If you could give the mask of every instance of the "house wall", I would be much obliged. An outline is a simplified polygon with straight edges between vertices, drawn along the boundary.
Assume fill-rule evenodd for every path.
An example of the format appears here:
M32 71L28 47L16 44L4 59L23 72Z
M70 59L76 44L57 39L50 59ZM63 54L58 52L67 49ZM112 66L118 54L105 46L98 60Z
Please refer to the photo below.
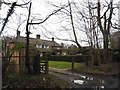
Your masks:
M26 71L26 68L25 68L25 49L17 50L14 51L14 53L12 54L12 57L10 58L10 65L8 69L9 69L9 71L17 73L16 72L19 72L19 71ZM29 52L30 52L30 56L29 57L30 58L30 63L32 67L32 60L33 60L33 56L34 56L34 50L31 49L31 48ZM12 53L12 52L11 53Z
M15 53L11 52L12 56L10 59L10 66L9 64L8 70L13 73L18 73L19 71L19 51L15 51L13 52ZM13 53L13 54L12 55L12 53Z

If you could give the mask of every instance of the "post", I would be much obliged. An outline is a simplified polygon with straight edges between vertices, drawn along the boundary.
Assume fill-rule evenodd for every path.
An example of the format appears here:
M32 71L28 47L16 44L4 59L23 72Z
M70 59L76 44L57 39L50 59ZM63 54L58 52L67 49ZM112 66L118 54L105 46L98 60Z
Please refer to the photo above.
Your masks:
M45 57L45 73L48 73L48 60L49 54L46 54Z
M72 64L71 69L73 72L74 68L74 57L72 57Z
M21 50L19 50L19 72L20 74L22 70L21 66L22 68L21 59Z

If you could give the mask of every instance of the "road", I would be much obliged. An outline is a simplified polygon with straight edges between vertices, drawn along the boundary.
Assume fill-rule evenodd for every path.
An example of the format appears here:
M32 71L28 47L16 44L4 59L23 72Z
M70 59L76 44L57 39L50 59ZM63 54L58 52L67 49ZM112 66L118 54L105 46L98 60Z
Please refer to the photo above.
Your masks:
M2 89L2 53L0 51L0 90Z
M60 69L50 68L50 72L48 73L55 75L68 82L70 86L70 88L94 88L94 90L96 90L108 88L119 88L119 84L118 86L120 79L120 78L112 76L103 76L89 75L85 75L81 74L68 71Z

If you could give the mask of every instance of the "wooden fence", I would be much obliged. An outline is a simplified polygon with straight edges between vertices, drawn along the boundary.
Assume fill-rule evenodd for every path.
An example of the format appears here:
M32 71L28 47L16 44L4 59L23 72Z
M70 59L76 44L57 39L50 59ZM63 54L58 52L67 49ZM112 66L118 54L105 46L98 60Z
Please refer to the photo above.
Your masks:
M8 69L9 72L13 73L26 72L25 59L25 49L21 49L23 50L18 50L14 51L11 57L10 56L10 61ZM41 61L40 59L40 73L48 73L48 62L47 58L43 57ZM30 55L29 53L30 65L32 69L33 65L32 67L33 63L32 65L34 54L35 51L31 49L29 51Z

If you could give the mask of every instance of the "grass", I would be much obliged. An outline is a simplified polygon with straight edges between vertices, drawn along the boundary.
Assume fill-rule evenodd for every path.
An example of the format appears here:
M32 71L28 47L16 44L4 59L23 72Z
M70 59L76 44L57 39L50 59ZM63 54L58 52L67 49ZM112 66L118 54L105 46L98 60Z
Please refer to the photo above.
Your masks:
M71 69L72 63L70 62L58 61L49 61L49 67L61 69ZM74 63L74 67L76 68L80 66L80 63Z
M112 63L111 65L103 64L102 64L99 66L86 66L84 65L78 68L75 68L74 71L82 73L85 73L99 75L118 75L119 73L119 67L118 66L120 65Z
M107 65L93 66L85 66L85 64L83 63L75 63L74 66L74 71L80 73L94 74L101 75L115 75L116 74L117 75L119 73L118 68L119 67L118 63L113 64L113 62L111 65ZM64 69L71 70L71 67L72 63L71 62L57 61L49 61L49 67L61 69Z

